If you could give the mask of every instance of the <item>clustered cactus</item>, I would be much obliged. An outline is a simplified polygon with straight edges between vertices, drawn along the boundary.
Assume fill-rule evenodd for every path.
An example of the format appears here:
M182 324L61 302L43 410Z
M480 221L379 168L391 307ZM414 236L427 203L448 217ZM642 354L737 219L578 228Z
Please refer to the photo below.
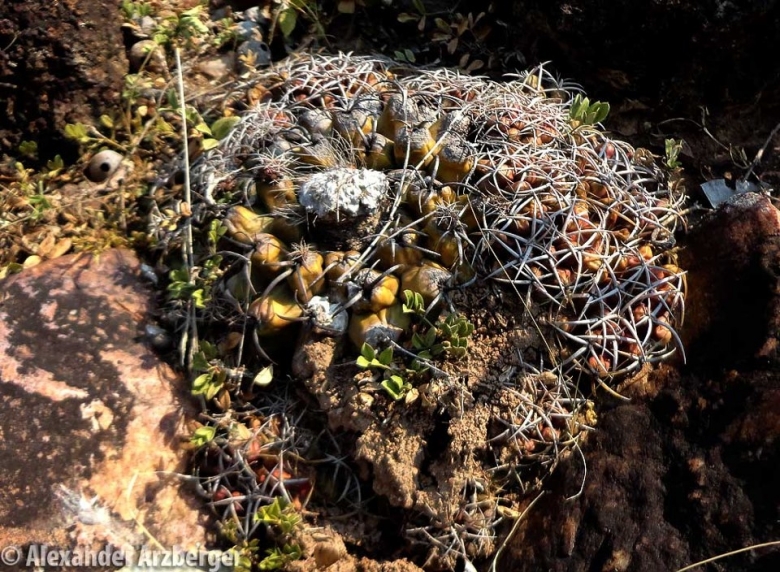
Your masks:
M531 290L545 308L544 318L555 328L564 351L558 364L565 372L584 371L604 377L636 370L640 364L667 356L679 343L675 331L683 306L683 274L666 254L680 217L681 194L672 193L649 153L638 154L628 144L608 138L596 125L578 125L569 112L571 92L541 68L504 84L444 71L408 71L380 59L351 56L299 56L260 75L257 83L265 89L260 103L245 115L221 146L198 165L195 177L207 203L243 202L223 214L230 238L255 247L251 257L256 274L288 272L285 297L298 303L301 314L313 295L332 289L358 286L371 301L374 314L397 303L402 289L420 291L429 303L441 301L446 289L478 280L492 280ZM377 293L394 276L393 289Z
M649 153L613 139L571 109L578 87L558 80L541 67L500 83L444 70L413 70L378 57L298 55L252 77L252 105L217 148L203 155L193 167L193 218L199 221L220 220L232 255L224 257L211 303L226 332L241 331L250 342L222 343L223 356L251 346L261 362L269 343L295 322L305 322L323 334L351 339L356 357L364 343L375 347L404 341L410 318L403 310L404 292L419 293L427 311L455 310L451 292L491 282L513 294L533 300L534 320L551 331L544 368L520 383L510 380L503 389L512 407L496 440L505 444L493 473L512 471L513 462L550 461L575 437L574 420L585 401L572 381L586 374L603 384L681 349L676 330L683 312L684 276L669 253L684 198ZM475 533L456 519L410 528L410 534L438 548L440 556L465 557L488 553L501 511L477 493L491 487L476 482L463 484L464 507L473 507L469 522L483 522Z

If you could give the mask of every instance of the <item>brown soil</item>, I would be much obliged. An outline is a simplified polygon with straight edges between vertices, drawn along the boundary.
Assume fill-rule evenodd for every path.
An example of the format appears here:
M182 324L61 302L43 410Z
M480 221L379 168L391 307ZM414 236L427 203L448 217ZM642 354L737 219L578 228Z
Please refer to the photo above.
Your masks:
M599 430L583 450L588 463L583 494L570 502L565 498L576 494L584 479L581 463L564 463L549 484L549 493L521 527L503 563L509 570L526 570L670 570L741 547L776 539L780 533L777 524L778 497L773 484L778 476L777 427L777 375L773 372L738 373L734 371L710 377L690 371L682 373L666 366L652 375L655 394L636 396L633 404L600 404ZM710 568L714 570L775 570L780 562L776 553L756 551L731 558Z
M117 2L78 0L55 2L44 0L9 0L0 7L0 101L4 101L0 123L0 154L14 154L19 143L25 140L38 142L41 157L50 158L57 154L70 161L76 159L76 147L62 136L65 124L74 122L94 123L102 110L118 105L127 66L120 27L122 22Z
M406 529L424 528L437 539L453 523L467 523L474 531L489 530L501 507L517 509L528 501L525 490L534 490L582 435L562 423L551 432L540 424L538 434L531 430L519 438L502 437L507 419L517 421L530 412L529 401L539 403L557 399L552 389L558 380L550 374L533 375L529 364L539 364L545 345L538 324L533 324L522 302L514 292L492 287L473 286L452 296L455 307L462 309L475 328L466 359L444 363L445 375L418 386L419 396L413 403L393 402L370 373L360 371L354 364L354 348L342 348L331 338L312 337L298 346L292 370L328 416L330 429L351 446L358 474L395 514L400 509L401 521L394 523L394 535ZM423 537L416 539L427 558L418 562L430 569L446 569L457 565L457 559L432 549L432 544ZM491 539L470 547L469 557L474 560L486 559L497 547ZM475 489L485 488L477 496L485 506L481 513L468 505ZM501 468L507 464L520 467L516 473Z

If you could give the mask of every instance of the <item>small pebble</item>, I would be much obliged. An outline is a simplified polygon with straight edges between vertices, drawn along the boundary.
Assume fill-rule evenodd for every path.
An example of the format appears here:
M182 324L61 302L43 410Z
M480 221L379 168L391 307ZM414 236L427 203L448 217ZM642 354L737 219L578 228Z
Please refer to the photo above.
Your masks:
M121 164L122 159L122 155L112 150L104 150L94 155L89 162L84 172L85 176L92 182L99 183L106 181L115 173Z
M251 66L244 62L242 56L246 56L251 52L254 56L254 67L261 67L268 66L271 62L271 56L269 46L263 42L255 40L250 40L242 43L237 50L237 71L242 74L252 70Z
M269 19L263 15L261 11L259 6L255 6L247 9L243 12L243 16L245 20L257 23L261 26L267 27L270 23Z
M251 21L243 21L235 25L237 35L241 40L248 41L255 40L259 41L262 40L262 33L259 26L255 23Z
M152 40L143 40L134 44L131 48L128 56L131 72L137 72L143 68L154 73L165 73L167 70L167 64L163 50L157 43Z
M142 17L135 20L139 28L144 34L151 37L157 27L157 23L153 17L147 15Z
M145 337L154 349L158 351L165 351L173 347L173 340L168 331L154 324L145 324L144 329Z
M198 70L210 79L221 80L230 74L236 65L236 53L231 51L218 57L206 60L198 64Z
M143 278L148 281L152 284L156 286L159 281L157 274L152 266L142 263L140 266L140 272Z

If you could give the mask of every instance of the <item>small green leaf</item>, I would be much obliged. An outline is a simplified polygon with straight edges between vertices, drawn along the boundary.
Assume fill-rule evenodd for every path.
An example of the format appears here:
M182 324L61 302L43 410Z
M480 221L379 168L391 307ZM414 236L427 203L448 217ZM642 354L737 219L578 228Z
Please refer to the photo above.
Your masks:
M154 129L162 133L173 133L174 129L172 125L166 121L159 115L155 117L155 124Z
M415 8L421 15L425 15L426 14L426 10L422 0L412 0L412 3Z
M154 42L160 46L165 46L170 43L171 39L169 33L163 32L158 32L153 34L152 38Z
M211 130L208 125L204 122L200 121L195 125L194 129L199 132L205 135L211 136L212 134Z
M443 32L447 33L451 33L451 29L450 24L449 24L443 19L439 17L438 17L434 19L434 22L437 28Z
M576 124L594 125L603 121L607 116L610 110L609 104L605 102L595 102L591 104L587 97L583 98L581 94L577 94L572 100L569 113L570 120Z
M181 268L172 270L169 274L171 281L176 282L189 282L189 270L185 267Z
M201 447L205 445L213 440L216 434L216 427L212 426L202 426L195 430L191 438L190 442L197 447Z
M410 290L404 290L404 297L405 299L402 305L402 309L404 313L412 313L415 311L414 306L414 292Z
M191 298L196 308L203 309L206 307L207 296L202 288L192 290Z
M215 219L211 221L208 235L210 244L216 245L219 240L227 231L227 227L218 219Z
M18 149L21 154L27 157L34 158L37 154L38 149L36 141L22 141L19 145Z
M64 129L65 135L68 139L72 139L78 142L84 142L89 140L88 132L87 128L84 124L80 123L76 123L74 124L67 124Z
M363 369L366 369L370 367L371 362L363 356L362 355L357 358L356 363L357 366Z
M417 15L406 13L400 13L397 18L397 21L401 23L416 22L421 18Z
M293 9L289 8L280 11L278 17L278 25L284 37L287 38L292 34L296 26L297 20L297 12Z
M192 393L195 395L201 394L205 392L213 377L213 375L209 373L205 373L198 376L193 382Z
M24 268L22 264L14 262L12 262L0 270L0 279L4 278L9 275L14 274L21 272Z
M208 371L209 365L203 351L197 351L193 357L192 362L192 366L193 370L198 371Z
M425 335L424 341L425 347L431 347L435 343L437 335L437 331L435 327L430 327L427 331Z
M210 342L206 341L201 341L199 344L199 348L203 353L206 359L210 361L216 358L218 354L218 351L216 345Z
M410 367L411 370L419 373L423 373L428 370L428 366L420 359L414 359L411 364Z
M375 359L376 355L374 348L367 343L364 343L361 347L360 355L369 361L373 361Z
M168 106L173 109L179 109L178 95L175 89L170 89L166 91L166 98Z
M205 152L215 148L219 146L219 140L212 138L204 138L201 143L202 148Z
M608 115L610 110L610 106L609 103L603 102L597 102L592 106L595 107L594 114L594 123L600 123L604 121Z
M679 168L682 165L678 159L683 146L683 140L678 141L672 138L670 138L665 140L665 163L668 168L673 169Z
M392 398L397 401L403 397L404 391L404 381L399 375L392 375L387 379L383 380L381 384L382 386L390 396Z
M580 98L579 105L577 109L577 115L580 116L584 115L587 111L590 105L589 98L585 97L579 96Z
M209 31L205 24L198 18L202 12L202 6L198 5L182 13L180 19L185 26L193 29L197 34L204 35L208 33Z
M47 168L50 172L50 174L54 173L63 169L64 167L64 162L61 156L58 153L53 160L47 161Z
M222 388L226 379L226 375L224 371L220 371L212 378L212 382L206 386L206 390L204 395L207 400L210 400L216 396Z
M377 358L380 364L385 365L391 365L393 358L393 350L392 346L389 346L380 353Z
M231 116L229 117L223 117L215 121L211 126L212 135L215 139L220 140L224 139L233 128L241 119L237 116Z
M206 270L207 276L210 276L214 271L218 270L222 261L222 256L216 255L208 259L204 264L204 270Z
M576 94L572 100L569 112L570 118L573 119L577 118L581 114L582 102L582 97L580 94Z
M285 544L282 548L276 547L266 550L266 557L258 563L258 569L262 571L278 570L282 570L291 562L299 559L303 557L303 552L299 545L295 544Z
M271 504L260 507L254 515L255 521L262 522L268 524L275 524L279 520L283 508L281 504L283 501L277 496Z

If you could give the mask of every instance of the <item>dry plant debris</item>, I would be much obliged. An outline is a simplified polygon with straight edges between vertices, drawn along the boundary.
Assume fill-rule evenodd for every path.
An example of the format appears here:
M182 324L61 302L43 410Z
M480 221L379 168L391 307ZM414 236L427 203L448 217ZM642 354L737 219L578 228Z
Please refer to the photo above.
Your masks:
M196 431L197 467L204 495L221 516L226 536L257 563L258 515L273 510L316 510L324 517L340 510L370 514L361 479L373 477L373 490L404 511L407 538L426 547L426 567L446 570L488 558L496 551L500 524L517 516L520 504L596 421L584 389L591 379L607 389L617 379L682 349L675 331L683 314L684 272L675 265L673 232L682 221L683 194L676 171L657 164L652 154L608 137L599 126L609 107L583 98L579 88L539 68L498 82L445 70L419 70L380 57L298 55L236 83L223 100L245 110L215 148L199 156L191 167L192 204L178 204L176 220L156 222L153 229L172 266L168 316L182 331L182 347L196 376L194 390L208 406L208 423ZM273 557L281 564L297 557L294 527L267 526L278 545ZM327 413L329 426L318 428L301 404L314 402ZM281 363L303 382L289 383L278 376Z

